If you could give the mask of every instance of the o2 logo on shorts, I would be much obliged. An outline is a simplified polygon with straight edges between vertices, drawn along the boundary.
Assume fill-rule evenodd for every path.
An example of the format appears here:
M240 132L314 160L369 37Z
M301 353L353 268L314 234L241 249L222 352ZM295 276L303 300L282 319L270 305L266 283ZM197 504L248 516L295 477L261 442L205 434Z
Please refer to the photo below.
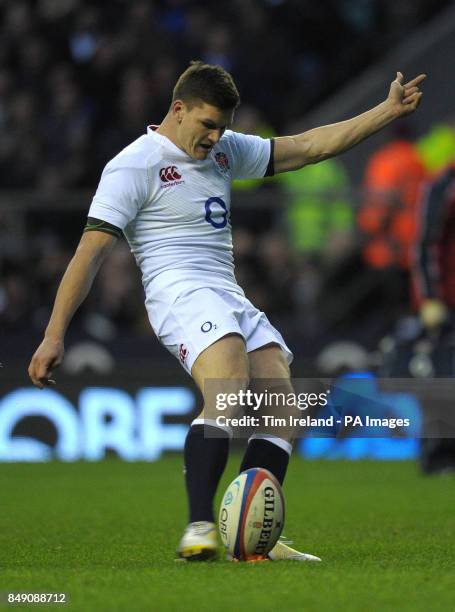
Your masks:
M211 321L205 321L201 326L201 328L200 328L203 333L207 333L211 331L213 329L217 329L217 325L212 323Z
M228 212L227 207L225 203L221 198L217 197L210 197L205 203L205 220L209 223L216 229L222 229L227 225L228 221ZM214 219L215 216L219 218L221 215L221 219L219 221Z

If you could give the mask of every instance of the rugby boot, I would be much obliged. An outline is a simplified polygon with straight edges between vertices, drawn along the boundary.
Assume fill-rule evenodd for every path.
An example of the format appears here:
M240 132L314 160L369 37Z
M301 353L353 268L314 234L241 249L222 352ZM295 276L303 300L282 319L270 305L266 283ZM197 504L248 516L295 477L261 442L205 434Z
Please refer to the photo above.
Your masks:
M281 536L275 546L267 555L269 559L273 561L288 560L303 562L322 562L319 557L306 553L299 552L288 545L294 543L282 536Z
M217 555L218 544L216 527L214 523L206 521L192 522L186 528L177 550L178 558L187 561L206 561L215 559Z

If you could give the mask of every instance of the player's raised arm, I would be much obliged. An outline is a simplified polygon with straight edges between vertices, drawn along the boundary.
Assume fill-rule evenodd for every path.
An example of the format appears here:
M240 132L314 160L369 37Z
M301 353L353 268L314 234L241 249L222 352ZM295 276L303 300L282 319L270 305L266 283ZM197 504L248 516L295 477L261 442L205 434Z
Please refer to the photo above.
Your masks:
M64 336L67 328L75 312L87 295L102 262L117 240L116 236L102 231L87 231L83 235L72 259L63 277L58 289L51 317L45 332L44 339L33 356L28 371L29 375L34 385L40 388L55 384L52 378L52 370L59 366L62 361L64 353Z
M422 96L419 86L426 77L423 73L403 85L403 76L399 71L396 78L391 84L387 99L375 107L364 113L345 121L316 128L295 136L280 137L275 139L274 158L274 165L275 173L284 172L298 169L308 164L316 163L346 151L369 136L380 130L395 119L405 116L415 111L419 104Z

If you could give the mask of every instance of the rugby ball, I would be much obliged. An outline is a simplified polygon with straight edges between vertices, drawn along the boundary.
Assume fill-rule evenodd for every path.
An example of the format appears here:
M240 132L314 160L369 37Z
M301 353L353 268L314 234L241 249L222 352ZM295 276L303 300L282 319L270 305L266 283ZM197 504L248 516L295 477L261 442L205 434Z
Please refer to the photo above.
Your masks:
M244 561L263 558L275 545L282 531L284 523L284 500L279 482L269 471L262 468L251 468L240 474L228 487L223 497L219 514L219 530L222 541L228 553L235 559Z

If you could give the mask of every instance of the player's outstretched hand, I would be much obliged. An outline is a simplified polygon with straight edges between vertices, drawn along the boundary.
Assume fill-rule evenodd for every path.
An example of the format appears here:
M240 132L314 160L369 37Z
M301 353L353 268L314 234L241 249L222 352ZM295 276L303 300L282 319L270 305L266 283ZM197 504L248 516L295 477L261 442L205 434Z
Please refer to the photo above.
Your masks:
M419 104L423 95L418 86L425 80L426 76L425 74L421 74L403 85L403 75L401 72L397 72L396 79L391 83L388 100L395 108L398 116L405 116L415 111Z
M64 354L64 346L63 341L53 340L45 337L33 356L28 369L28 373L33 384L42 390L46 386L52 386L56 384L52 377L52 371L61 364Z

